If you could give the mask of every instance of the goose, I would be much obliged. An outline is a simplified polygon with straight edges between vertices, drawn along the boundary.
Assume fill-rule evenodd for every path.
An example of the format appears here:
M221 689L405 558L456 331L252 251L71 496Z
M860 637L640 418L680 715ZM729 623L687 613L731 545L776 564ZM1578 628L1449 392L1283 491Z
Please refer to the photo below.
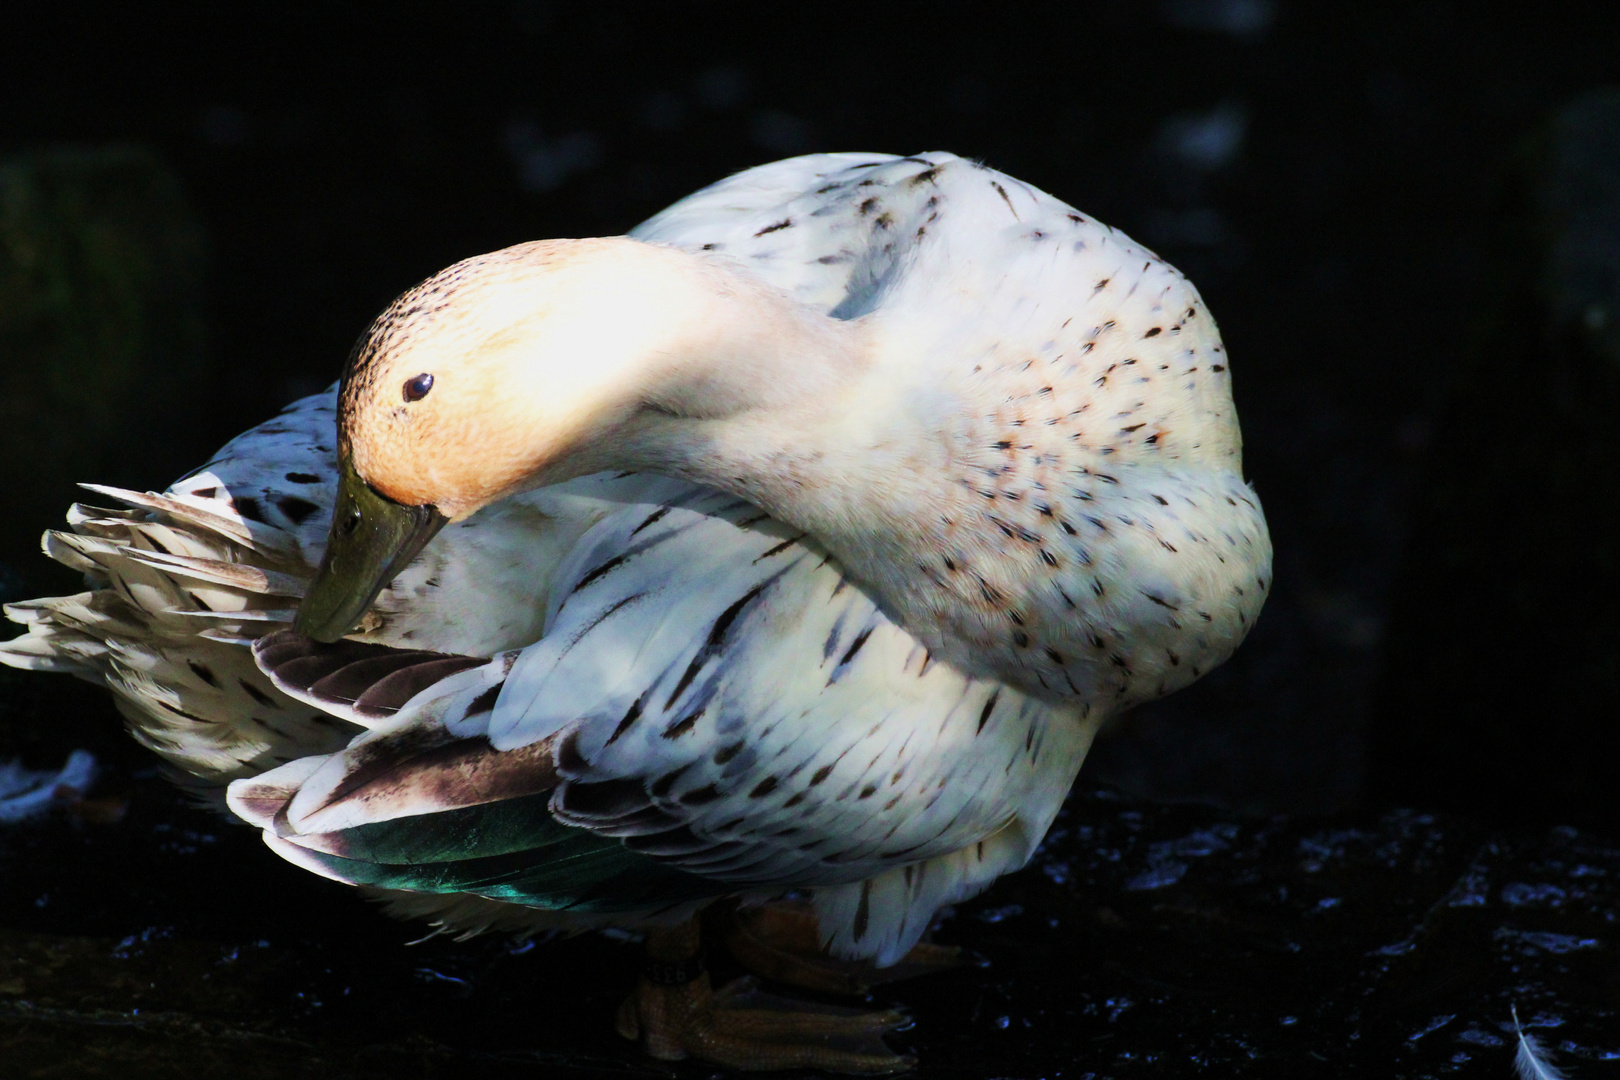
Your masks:
M362 335L337 385L244 434L162 494L91 486L122 509L76 505L45 551L87 574L87 592L8 606L27 632L0 647L0 662L72 673L110 687L132 728L196 793L259 829L276 854L454 932L621 926L645 932L648 962L616 1025L657 1059L697 1058L735 1068L894 1073L914 1064L882 1041L905 1017L788 1002L744 980L715 988L704 967L700 913L722 900L741 904L737 952L791 984L826 988L858 961L871 978L950 963L921 939L935 913L1026 864L1058 811L1100 726L1127 709L1186 686L1228 658L1256 619L1269 587L1271 546L1259 499L1244 478L1228 361L1215 323L1192 283L1146 248L1034 187L950 153L810 155L750 169L687 197L622 237L528 242L459 262L403 293Z

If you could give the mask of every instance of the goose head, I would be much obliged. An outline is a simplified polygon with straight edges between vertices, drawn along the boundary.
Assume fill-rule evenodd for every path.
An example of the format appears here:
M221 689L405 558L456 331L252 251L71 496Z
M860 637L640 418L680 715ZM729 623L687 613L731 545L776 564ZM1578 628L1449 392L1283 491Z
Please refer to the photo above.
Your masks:
M824 390L848 351L836 324L717 259L625 238L537 241L463 261L433 276L395 300L361 337L346 368L338 401L339 488L325 555L294 620L297 631L320 640L335 640L354 628L383 587L445 526L517 492L609 469L650 469L692 476L716 428L745 416L787 415Z

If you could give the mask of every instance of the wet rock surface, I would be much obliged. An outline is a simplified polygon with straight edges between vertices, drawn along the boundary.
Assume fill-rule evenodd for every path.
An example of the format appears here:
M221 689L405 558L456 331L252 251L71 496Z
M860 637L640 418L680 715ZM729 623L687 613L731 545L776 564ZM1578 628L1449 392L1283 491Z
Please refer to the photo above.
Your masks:
M1508 1076L1515 1047L1511 1008L1575 1076L1620 1074L1620 845L1573 830L1496 832L1462 819L1399 811L1379 815L1249 819L1206 808L1137 805L1104 791L1074 795L1033 865L945 917L935 938L971 948L985 965L882 989L872 1001L912 1009L917 1022L893 1041L922 1058L917 1077L1360 1076ZM634 941L601 935L520 944L500 937L408 944L423 928L389 920L354 893L281 862L252 833L201 810L116 741L111 706L64 679L48 679L25 708L104 742L109 778L78 807L0 831L0 1071L5 1077L169 1077L708 1076L710 1067L652 1063L612 1033L612 1016L640 964Z

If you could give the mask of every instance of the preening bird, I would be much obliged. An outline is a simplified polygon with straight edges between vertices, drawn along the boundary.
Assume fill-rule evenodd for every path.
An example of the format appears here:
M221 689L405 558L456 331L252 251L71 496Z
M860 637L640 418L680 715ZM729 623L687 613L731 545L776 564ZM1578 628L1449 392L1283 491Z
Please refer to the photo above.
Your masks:
M891 1072L910 1066L880 1039L901 1017L785 1004L744 984L715 989L702 969L697 913L719 899L743 904L733 941L744 959L800 985L832 986L860 960L872 978L949 961L919 941L938 907L971 896L1026 862L1062 803L1098 727L1127 708L1184 687L1226 659L1254 622L1269 588L1271 548L1259 501L1244 479L1228 361L1213 320L1191 283L1145 248L1046 194L975 162L930 155L820 154L757 167L696 193L621 238L534 241L459 262L403 294L362 335L337 390L298 402L159 495L94 488L128 509L75 508L46 551L89 575L89 592L10 606L29 633L0 647L0 660L106 682L140 738L303 868L380 892L399 910L459 931L619 925L647 931L649 962L618 1023L658 1058L693 1056L735 1067Z

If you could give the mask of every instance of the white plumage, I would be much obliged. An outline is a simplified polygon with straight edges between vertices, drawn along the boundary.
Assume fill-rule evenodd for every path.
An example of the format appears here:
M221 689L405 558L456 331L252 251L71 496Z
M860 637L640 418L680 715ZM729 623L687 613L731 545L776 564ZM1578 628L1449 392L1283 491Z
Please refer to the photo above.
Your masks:
M0 660L107 682L141 739L204 787L233 781L229 804L282 854L326 876L415 892L404 908L459 926L622 923L673 918L718 895L764 896L811 888L824 936L836 953L892 963L914 944L939 905L971 895L1026 861L1059 808L1099 725L1122 709L1185 685L1228 657L1256 616L1269 584L1270 541L1242 473L1222 344L1192 285L1149 252L1041 192L954 155L803 157L747 171L676 204L630 235L673 246L861 330L881 370L817 438L830 450L749 495L648 473L598 474L512 496L448 527L382 594L360 637L366 642L473 658L410 670L444 672L403 701L358 690L358 675L312 682L291 676L284 634L261 645L262 673L247 648L289 620L320 553L339 471L331 392L297 403L159 497L97 488L132 510L73 509L71 533L50 533L46 551L90 576L89 593L10 606L29 633L0 647ZM540 797L564 844L581 835L646 867L565 895L530 872L548 856L510 839L463 852L410 835L439 815L497 813L490 778L515 807Z

